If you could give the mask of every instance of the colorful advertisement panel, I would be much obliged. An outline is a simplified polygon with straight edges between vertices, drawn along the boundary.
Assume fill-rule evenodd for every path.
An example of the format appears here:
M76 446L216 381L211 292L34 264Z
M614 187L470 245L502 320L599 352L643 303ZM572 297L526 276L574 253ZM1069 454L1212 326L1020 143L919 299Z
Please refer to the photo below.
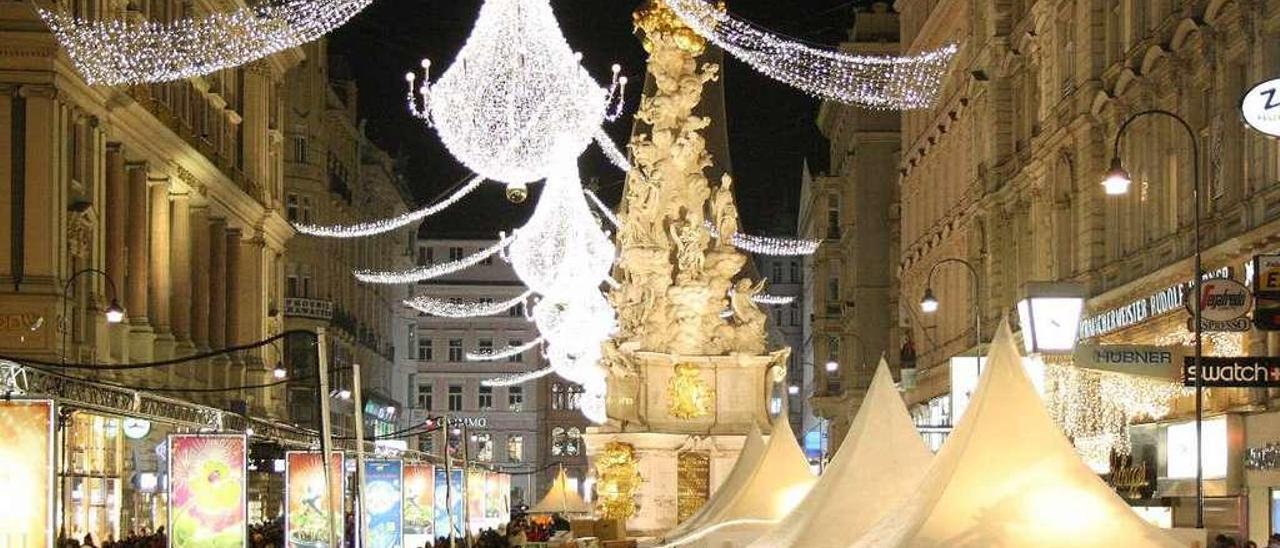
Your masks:
M286 452L286 499L285 530L286 548L330 548L328 527L330 496L339 515L336 524L338 538L342 539L344 522L342 515L345 475L344 458L341 453L332 453L330 461L330 484L326 494L323 460L320 452L292 452Z
M448 536L450 529L450 522L452 517L452 530L455 538L463 536L464 508L463 474L461 470L454 470L450 471L448 484L446 484L446 470L442 467L437 467L435 479L435 531L438 536Z
M247 474L247 440L243 434L173 434L168 437L169 466L168 471L169 510L168 514L169 546L173 548L240 548L246 545L247 533Z
M469 529L474 533L478 533L484 528L488 527L485 510L486 496L486 470L467 470L466 490L467 494L467 516Z
M435 499L435 468L429 464L406 464L404 471L404 528L405 532L404 541L406 546L413 547L427 546L434 543Z
M0 493L5 494L0 499L0 546L19 548L50 548L54 543L53 508L53 443L54 411L53 402L48 400L15 400L0 401L0 457Z
M362 545L368 548L403 548L404 529L403 524L403 464L401 460L381 459L372 459L365 462L365 513L367 521L367 541Z

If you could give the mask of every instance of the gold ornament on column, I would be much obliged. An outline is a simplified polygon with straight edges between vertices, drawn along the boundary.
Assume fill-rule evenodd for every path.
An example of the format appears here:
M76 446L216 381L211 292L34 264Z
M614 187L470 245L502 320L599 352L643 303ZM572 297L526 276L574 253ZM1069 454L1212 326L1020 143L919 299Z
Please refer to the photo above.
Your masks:
M595 464L597 481L596 487L600 512L607 518L624 520L636 515L635 494L642 480L638 470L638 463L633 446L626 443L612 442L607 444L597 458Z
M698 418L710 415L714 407L715 391L701 377L701 371L696 365L687 363L675 365L673 375L668 384L669 412L674 417L686 420Z

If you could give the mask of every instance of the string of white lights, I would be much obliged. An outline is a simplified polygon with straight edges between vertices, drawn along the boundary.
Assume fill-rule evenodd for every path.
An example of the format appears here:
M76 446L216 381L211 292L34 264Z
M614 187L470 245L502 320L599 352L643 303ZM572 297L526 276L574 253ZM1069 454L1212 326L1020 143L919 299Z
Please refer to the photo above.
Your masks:
M417 267L406 271L387 271L357 270L354 274L359 281L367 283L388 284L405 284L423 281L458 272L475 265L495 254L516 240L518 233L514 233L509 236L502 236L497 243L474 254L455 261L434 265Z
M632 166L626 156L612 139L602 128L598 128L594 136L596 142L608 160L614 165L626 173L632 171Z
M471 300L463 301L443 299L425 296L420 296L404 301L407 306L424 313L434 316L453 318L471 318L497 315L523 302L531 295L533 291L527 291L513 298L495 303L491 300Z
M527 223L520 230L521 238L513 243L508 253L513 269L527 287L544 296L552 296L581 292L588 288L598 287L613 265L616 250L591 213L574 162L567 162L554 169L547 179L537 207Z
M543 342L543 338L540 337L525 344L514 346L508 346L503 348L484 352L485 351L468 352L464 354L467 361L495 361L518 355L538 346Z
M740 233L735 233L730 238L730 244L739 249L753 254L775 256L793 256L812 255L818 248L820 241L807 239L795 239L759 236ZM712 223L708 222L704 225L713 238L721 239L719 232Z
M430 61L423 60L424 78L420 84L413 72L407 73L409 111L435 128L446 148L457 160L480 175L509 184L529 183L545 178L550 167L559 162L578 157L590 143L626 81L615 69L611 89L602 88L580 64L580 55L571 50L555 18L549 0L485 0L471 33L454 61L434 84L428 84Z
M585 192L601 214L616 228L621 228L621 222L611 209L592 191L588 189Z
M62 11L38 10L85 80L91 85L117 85L172 81L206 74L241 65L314 40L343 24L370 4L372 0L285 0L263 5L164 22L152 20L133 21L117 19L97 21L76 17Z
M352 238L365 237L385 233L403 227L431 216L451 206L481 186L485 179L479 175L469 179L465 185L443 200L435 204L388 219L360 223L349 225L336 225L322 226L307 224L294 224L295 229L300 233L313 236L337 238Z
M544 368L528 372L489 379L481 381L482 386L504 387L517 385L549 375L555 372L554 368L549 366Z
M795 300L795 296L783 295L760 294L752 297L752 301L758 304L767 305L786 305L791 303Z
M958 46L950 44L938 49L907 56L869 55L814 47L778 35L736 17L707 0L666 0L666 4L694 31L761 73L820 98L877 109L921 109L931 107Z

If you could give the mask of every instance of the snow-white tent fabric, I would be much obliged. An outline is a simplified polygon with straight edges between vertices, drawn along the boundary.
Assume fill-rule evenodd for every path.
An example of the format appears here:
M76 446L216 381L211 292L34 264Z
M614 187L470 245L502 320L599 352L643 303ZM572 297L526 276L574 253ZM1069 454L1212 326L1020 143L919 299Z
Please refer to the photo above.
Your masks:
M702 527L707 524L710 516L719 515L750 478L764 452L765 442L758 426L752 424L738 457L726 478L697 512L665 534L667 538L677 538Z
M678 532L680 537L668 534L666 539L687 546L720 546L725 544L727 539L733 539L732 544L744 544L753 540L792 510L807 493L815 481L807 460L790 427L788 418L784 415L774 421L772 433L757 463L741 481L730 490L720 489L714 497L724 496L726 500L704 515L698 525Z
M895 505L916 490L928 467L932 454L917 431L904 402L893 382L887 363L882 358L860 407L840 448L806 498L776 526L750 546L754 548L833 548L842 547L875 524Z
M1020 356L1006 321L998 329L984 369L968 411L934 460L919 489L886 514L873 528L847 545L857 548L1026 548L1091 548L1105 546L1184 547L1157 527L1145 522L1109 487L1085 465L1048 414L1040 398L1021 367Z
M528 511L532 514L592 514L592 508L577 492L569 486L564 469L561 467L546 496Z

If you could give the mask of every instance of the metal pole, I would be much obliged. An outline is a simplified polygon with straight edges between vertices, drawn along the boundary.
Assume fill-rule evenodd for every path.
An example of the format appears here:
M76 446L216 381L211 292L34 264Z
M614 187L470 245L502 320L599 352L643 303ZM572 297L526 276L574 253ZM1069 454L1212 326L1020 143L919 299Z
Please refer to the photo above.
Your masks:
M1193 225L1194 265L1194 276L1193 283L1196 300L1193 304L1194 364L1196 375L1194 380L1195 396L1196 456L1196 528L1204 529L1204 493L1202 433L1203 411L1203 385L1201 364L1203 355L1202 332L1203 279L1201 225L1201 197L1202 183L1200 169L1200 147L1195 132L1187 121L1173 112L1161 109L1149 109L1132 115L1120 126L1113 143L1113 159L1119 160L1120 144L1121 138L1129 125L1139 118L1149 115L1162 115L1172 118L1185 130L1190 141L1193 153L1193 201L1194 221Z
M365 495L365 485L366 479L364 443L364 419L360 365L356 362L352 362L352 368L353 372L352 393L355 409L354 413L355 419L354 425L356 440L355 448L357 464L357 487L356 492L357 502L356 507L359 513L357 517L358 536L359 540L358 546L363 546L367 538L368 528Z
M461 435L463 462L462 460L463 470L462 480L463 492L463 534L468 546L472 546L472 539L469 518L469 499L470 495L469 484L469 470L470 466L469 453L469 441L467 427L464 420L461 427Z
M321 438L322 466L325 484L325 498L329 517L328 522L329 546L338 546L339 537L338 533L337 520L342 518L340 511L335 511L336 501L333 500L331 485L334 472L331 468L332 444L332 431L330 414L329 375L326 331L325 327L316 327L317 342L317 365L319 388L321 428Z
M450 450L449 441L452 431L450 415L446 414L444 418L445 448L444 454L445 458L445 462L446 480L445 484L446 492L446 514L448 518L448 538L450 548L454 548L455 544L453 507L452 502L453 497L452 488L452 472L451 468L452 456Z
M977 270L972 264L965 260L953 257L948 257L935 262L929 272L926 282L926 288L931 288L934 274L941 265L948 263L957 263L963 265L971 275L975 340L975 352L977 352L978 373L981 374L981 354L980 347L982 342L981 329L980 279Z

